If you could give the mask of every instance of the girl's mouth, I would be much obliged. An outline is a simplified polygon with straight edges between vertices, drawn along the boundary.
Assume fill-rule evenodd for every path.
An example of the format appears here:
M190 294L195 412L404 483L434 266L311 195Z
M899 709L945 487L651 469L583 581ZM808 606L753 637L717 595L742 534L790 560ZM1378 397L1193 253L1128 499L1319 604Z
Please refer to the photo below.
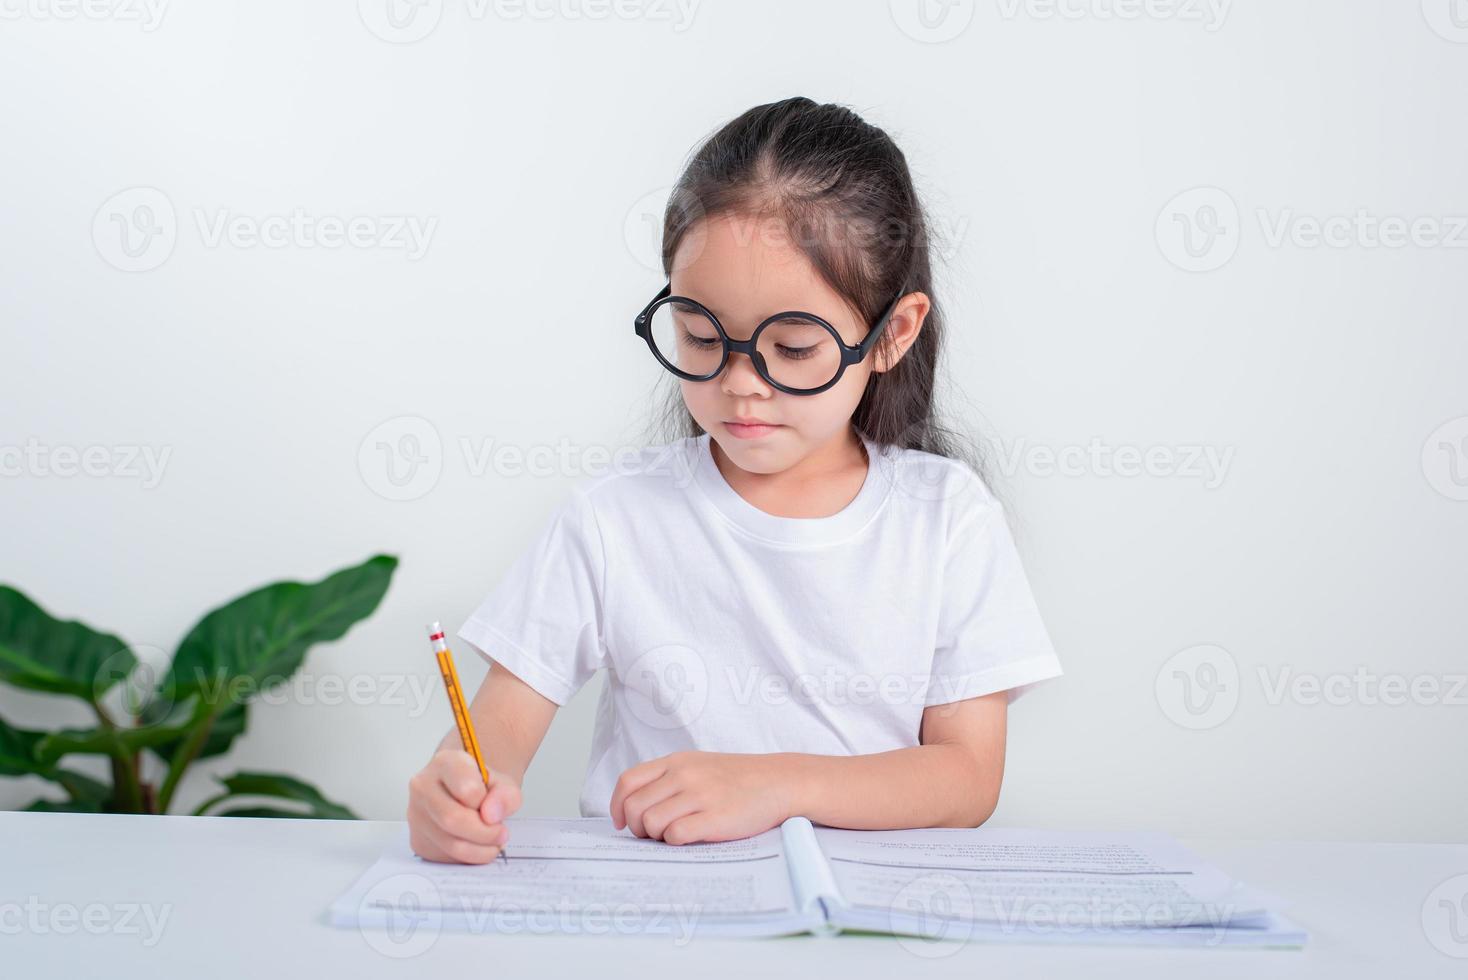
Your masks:
M724 425L731 434L739 438L746 439L760 438L774 432L783 426L774 424L762 423L753 424L725 421Z

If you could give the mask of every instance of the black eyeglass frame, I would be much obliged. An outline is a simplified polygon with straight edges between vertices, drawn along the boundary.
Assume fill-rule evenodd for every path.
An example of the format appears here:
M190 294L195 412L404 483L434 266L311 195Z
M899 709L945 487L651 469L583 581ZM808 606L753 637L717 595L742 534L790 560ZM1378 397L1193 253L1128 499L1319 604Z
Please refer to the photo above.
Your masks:
M718 377L727 366L731 353L742 353L749 357L761 378L777 390L794 395L814 395L827 390L839 382L847 368L864 360L883 332L897 305L906 294L905 288L893 301L866 337L856 345L847 345L833 325L817 315L801 311L785 311L774 314L760 322L747 341L737 341L730 338L717 317L699 302L688 297L672 295L670 281L634 319L635 334L644 340L657 360L674 375L689 381L707 381ZM761 334L768 324L795 318L809 321L826 329L836 342L841 358L834 377L822 386L809 389L792 388L782 384L769 375L763 356L756 349ZM651 317L658 307L675 301L694 308L709 318L723 341L722 356L716 369L704 375L696 375L682 370L670 363L657 348L650 329Z

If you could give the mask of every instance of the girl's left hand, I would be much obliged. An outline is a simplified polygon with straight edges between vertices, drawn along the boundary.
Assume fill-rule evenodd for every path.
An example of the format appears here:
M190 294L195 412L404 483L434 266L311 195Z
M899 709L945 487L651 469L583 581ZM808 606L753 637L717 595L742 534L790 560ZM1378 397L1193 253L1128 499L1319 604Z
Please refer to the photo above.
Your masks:
M608 810L615 828L629 827L636 836L659 839L671 844L742 839L779 826L790 814L791 806L786 770L774 755L681 751L628 768L618 779Z

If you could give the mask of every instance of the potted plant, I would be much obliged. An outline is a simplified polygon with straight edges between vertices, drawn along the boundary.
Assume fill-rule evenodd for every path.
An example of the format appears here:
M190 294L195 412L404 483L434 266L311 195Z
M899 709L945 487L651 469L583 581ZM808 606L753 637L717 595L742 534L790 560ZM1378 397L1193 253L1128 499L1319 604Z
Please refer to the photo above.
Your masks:
M314 583L277 582L244 595L207 613L181 640L166 667L147 664L123 640L75 621L58 621L16 588L0 585L0 680L18 688L79 699L88 705L97 720L92 727L45 731L23 730L0 719L0 775L43 777L66 791L64 800L37 799L28 810L159 814L170 812L181 780L195 761L223 754L247 728L251 700L289 680L313 645L337 639L375 610L387 589L398 560L381 554ZM353 813L301 780L278 772L240 772L220 779L223 789L192 812L199 814L355 819ZM64 764L69 756L100 755L110 760L110 781L98 780ZM144 777L144 758L157 759L163 776L155 782Z

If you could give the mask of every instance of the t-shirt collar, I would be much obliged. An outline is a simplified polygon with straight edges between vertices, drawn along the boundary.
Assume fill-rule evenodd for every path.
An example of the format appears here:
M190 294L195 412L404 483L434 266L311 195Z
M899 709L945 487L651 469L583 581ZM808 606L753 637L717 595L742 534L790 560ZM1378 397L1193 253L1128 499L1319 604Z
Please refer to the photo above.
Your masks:
M884 448L857 430L866 448L869 463L866 478L856 497L836 514L817 518L793 518L769 514L747 501L730 486L719 469L712 453L711 435L706 432L690 440L690 448L697 458L691 462L695 484L715 508L733 524L754 536L775 544L802 545L830 544L847 539L865 527L881 508L892 485L892 460Z

